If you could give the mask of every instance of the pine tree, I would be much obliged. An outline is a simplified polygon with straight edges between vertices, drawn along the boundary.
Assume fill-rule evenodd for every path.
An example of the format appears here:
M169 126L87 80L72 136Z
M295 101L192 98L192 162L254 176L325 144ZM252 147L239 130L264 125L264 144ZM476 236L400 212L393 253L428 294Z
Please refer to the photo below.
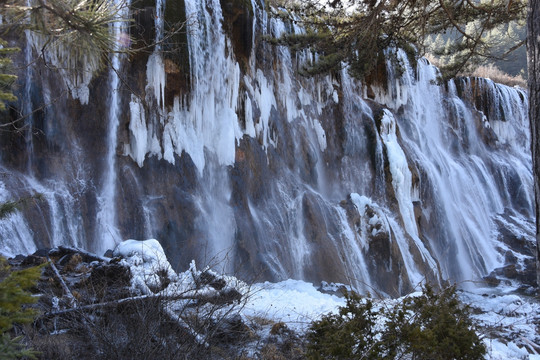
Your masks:
M535 204L537 220L536 222L537 268L537 287L540 287L540 0L530 0L529 3L527 24L528 34L528 65L529 113L529 118L531 130L532 151L533 161L533 174L535 185Z
M12 92L12 84L16 81L17 77L9 73L11 69L12 61L9 56L19 50L18 48L10 47L6 47L7 43L0 38L0 111L6 108L5 102L11 101L15 101L16 99Z
M350 74L361 79L372 72L381 56L391 57L390 51L401 48L416 56L422 55L430 48L429 37L434 35L443 34L452 40L452 46L448 48L434 49L445 56L452 56L452 61L442 69L449 78L465 70L471 65L492 57L492 47L486 36L491 31L513 20L525 18L527 1L523 0L464 1L460 0L428 1L407 0L403 1L387 0L376 1L368 0L332 1L308 0L300 3L285 5L286 11L273 10L276 16L284 17L295 23L301 23L306 29L306 34L284 34L274 43L291 46L294 50L309 49L319 54L318 60L304 68L304 73L313 74L336 70L347 64Z
M363 298L354 292L345 294L347 304L339 309L338 314L329 314L312 323L307 335L307 358L314 359L418 359L447 360L458 359L479 360L484 358L486 349L476 331L476 324L471 316L471 308L460 302L455 285L437 291L426 285L421 295L409 296L394 304L380 302L378 307L370 298Z
M97 67L104 65L109 53L128 51L124 43L130 41L116 39L110 28L113 23L130 21L119 15L127 5L123 1L107 0L8 0L0 2L0 15L2 19L1 29L20 33L24 30L30 30L42 40L41 55L49 51L61 56L71 64L84 64L87 59L96 59ZM2 47L0 51L0 111L6 109L5 102L15 101L16 97L12 93L12 86L17 77L10 74L8 70L11 64L10 55L19 50L18 48ZM0 39L0 45L4 46L5 42Z
M17 200L8 201L0 203L0 220L10 215L36 201L39 201L43 199L43 194L39 193L35 193L35 194L28 196L20 198Z
M22 270L14 271L10 271L10 268L5 258L0 257L0 360L27 357L34 358L35 352L26 348L21 341L21 337L12 338L10 332L15 323L20 324L31 322L36 314L35 310L28 307L28 305L35 303L37 299L27 290L31 288L35 285L41 273L41 267L34 267Z

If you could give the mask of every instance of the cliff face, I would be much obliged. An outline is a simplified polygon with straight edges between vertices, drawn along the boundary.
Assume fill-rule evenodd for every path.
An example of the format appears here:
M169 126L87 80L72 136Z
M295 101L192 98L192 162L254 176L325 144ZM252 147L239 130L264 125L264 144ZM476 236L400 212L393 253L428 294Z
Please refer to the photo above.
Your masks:
M314 55L271 46L261 37L302 29L268 17L259 1L188 0L148 3L136 14L137 24L131 31L136 41L158 39L170 25L187 19L185 32L144 52L110 58L117 71L107 70L89 78L81 68L59 73L42 65L24 70L20 77L19 111L24 114L39 109L25 118L23 130L1 134L1 201L37 191L45 197L20 213L0 221L0 242L3 253L33 252L37 247L71 244L101 252L125 238L158 238L174 267L185 268L192 258L247 278L277 280L292 277L316 282L321 280L351 283L360 290L377 289L393 296L407 292L426 277L429 281L478 279L511 262L519 272L529 266L534 214L526 93L482 79L457 79L441 86L435 85L437 69L423 60L411 65L402 53L403 72L398 75L391 64L381 64L377 78L363 84L350 78L346 69L332 76L305 78L297 70ZM36 39L28 38L20 62L35 55ZM118 35L128 30L117 28Z

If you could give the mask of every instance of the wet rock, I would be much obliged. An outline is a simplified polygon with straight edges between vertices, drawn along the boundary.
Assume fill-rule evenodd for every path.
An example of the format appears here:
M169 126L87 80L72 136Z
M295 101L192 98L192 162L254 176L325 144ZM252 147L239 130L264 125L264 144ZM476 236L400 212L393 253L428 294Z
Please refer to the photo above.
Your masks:
M344 282L348 280L343 273L341 264L342 258L335 245L335 241L329 234L336 233L335 223L329 220L334 216L318 193L306 192L302 198L303 229L299 229L305 235L305 240L309 245L311 252L309 262L318 264L318 266L307 268L304 275L307 281L318 282L324 279L334 282ZM294 268L298 264L290 264ZM291 261L296 261L292 258Z
M251 52L253 40L253 20L254 12L251 1L247 0L220 0L224 19L223 24L225 30L232 40L233 47L236 58L244 69L247 69L248 62Z
M366 77L367 95L369 99L375 99L375 91L377 88L381 88L385 91L389 90L388 89L388 75L386 63L385 59L383 57L379 56L375 67Z
M197 280L198 285L201 286L208 285L218 290L222 290L226 285L226 281L222 278L213 273L208 271L203 271L200 275Z
M153 50L152 44L155 38L155 1L149 0L135 0L132 5L138 9L132 13L135 20L133 26L130 28L131 32L130 34L134 40L132 46L134 50L140 49L146 46L152 46L149 51ZM148 53L145 51L134 51L134 56L138 56L143 55L140 53Z
M514 261L514 255L511 256L509 256L510 263L500 268L493 270L488 276L484 278L489 285L496 286L502 281L515 280L519 281L523 286L530 287L528 286L536 287L536 266L534 258L527 259L522 262Z
M27 256L20 254L17 255L11 259L8 260L19 263L23 261Z
M518 272L517 268L515 264L511 264L503 267L500 272L505 277L510 279L515 278L518 276Z
M47 258L45 257L33 255L29 255L22 260L21 265L22 266L35 266L40 265L47 262Z
M366 264L368 268L370 276L377 279L377 287L382 291L392 296L399 296L410 290L410 285L408 285L408 276L401 252L392 232L388 229L382 220L385 216L381 209L372 204L366 204L363 209L357 209L350 196L345 201L341 202L341 206L347 211L347 216L350 226L358 235L357 241L367 240L369 248L366 251Z
M240 141L237 148L238 160L235 164L231 172L232 191L233 201L237 204L243 206L247 206L247 197L257 204L271 195L270 190L271 188L268 183L272 176L265 153L255 139L245 136Z
M165 72L166 76L164 97L166 106L172 106L175 97L181 97L189 92L191 86L190 79L190 64L188 43L187 32L184 27L187 22L194 20L186 18L185 2L182 0L170 1L165 2L164 17L164 31L170 35L164 39L163 50L163 54L165 58Z
M317 290L322 293L333 295L340 297L344 297L346 293L350 292L352 290L350 286L344 284L336 283L329 283L325 281L322 281L321 284Z
M43 257L47 257L49 254L50 248L41 248L37 250L32 254L35 256Z
M512 251L507 251L504 256L505 258L505 264L513 264L517 263L518 259L517 258Z
M494 287L498 286L501 282L501 280L496 277L495 274L491 273L491 274L483 278L487 285Z

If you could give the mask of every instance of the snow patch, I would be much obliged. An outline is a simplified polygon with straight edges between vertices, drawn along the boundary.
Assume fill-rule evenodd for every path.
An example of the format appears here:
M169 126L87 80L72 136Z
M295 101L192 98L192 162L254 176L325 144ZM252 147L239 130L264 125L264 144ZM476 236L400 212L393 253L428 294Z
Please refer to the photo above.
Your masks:
M298 280L289 279L278 283L271 283L267 282L253 285L251 289L252 293L242 312L244 316L254 316L270 318L277 322L281 321L286 323L288 327L297 331L305 331L313 321L330 312L336 312L340 306L345 306L345 299L334 295L324 294L320 292L310 283Z

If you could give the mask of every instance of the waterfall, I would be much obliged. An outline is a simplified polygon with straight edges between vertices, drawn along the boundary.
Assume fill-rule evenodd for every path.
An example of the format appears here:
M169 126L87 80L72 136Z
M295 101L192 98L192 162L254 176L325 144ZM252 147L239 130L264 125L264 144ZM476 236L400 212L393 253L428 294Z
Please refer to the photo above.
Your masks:
M437 256L444 270L444 276L463 280L484 275L501 264L502 259L497 250L496 235L497 231L492 216L503 212L511 200L507 197L508 186L501 183L505 175L493 171L508 161L516 170L526 192L531 190L530 165L530 155L522 156L529 152L524 150L523 143L528 143L527 120L523 112L527 105L524 95L518 90L499 85L494 86L509 97L504 100L505 108L502 114L493 114L490 122L481 111L472 108L456 95L455 86L450 82L450 92L445 93L442 87L434 84L438 74L435 67L420 60L415 74L410 68L399 82L408 95L404 102L404 113L399 119L402 140L410 152L410 156L419 167L424 169L428 181L434 188L435 203L447 237L445 244L435 243L431 246L441 251ZM493 125L509 130L494 133L501 148L488 147L477 130L480 125L487 133ZM504 143L520 144L517 148L503 149ZM450 115L445 108L445 101L455 113ZM463 146L458 153L452 151L455 146ZM524 216L530 216L531 206L526 204L528 211ZM401 60L407 64L404 55ZM495 103L492 108L500 107Z
M26 136L26 146L28 149L27 170L30 174L32 170L31 162L33 153L32 134L33 119L32 108L32 100L31 95L32 93L31 82L25 80L24 85L23 98L21 99L22 105L22 110L21 115L24 116L24 126L27 127ZM25 78L29 79L33 78L33 70L31 65L33 56L32 51L32 46L31 34L29 30L25 30L26 45L24 49L25 60Z
M96 216L97 218L97 240L92 247L99 253L103 253L108 249L113 249L122 239L117 225L116 206L117 178L116 174L117 138L117 131L120 123L119 119L121 105L119 72L121 72L121 65L123 58L121 53L124 49L123 46L122 37L128 30L126 24L119 20L111 25L111 31L117 42L115 50L116 52L111 55L111 68L109 72L109 83L110 99L109 110L107 116L108 125L107 132L105 167L102 186L97 196L98 208ZM123 19L127 18L130 3L122 4L122 9L118 15L118 19Z
M33 241L33 235L22 214L18 213L9 216L9 218L0 220L0 239L2 239L2 253L11 256L21 253L32 253L37 249L36 245ZM12 201L12 193L7 190L7 186L4 182L0 182L0 202Z
M398 142L396 134L396 123L394 117L388 110L384 110L383 116L381 120L381 137L384 144L392 177L392 181L405 231L411 236L425 261L428 261L433 271L436 271L436 264L432 257L420 239L414 213L413 202L418 200L418 189L413 189L412 178L407 159L403 151ZM402 247L402 253L406 249ZM416 280L421 280L416 277Z
M44 201L0 221L0 251L13 254L66 243L101 252L125 238L157 238L175 267L184 269L193 257L202 265L216 265L221 270L260 280L297 279L346 283L363 292L375 291L392 296L408 293L423 282L480 280L513 259L528 258L511 241L533 242L533 195L526 94L522 90L475 78L459 78L438 86L438 70L424 59L411 64L402 50L396 52L404 71L398 72L390 60L386 65L386 76L375 83L357 81L349 75L346 65L336 73L311 77L298 75L303 66L314 61L314 54L271 45L262 38L287 32L302 33L302 27L269 16L258 1L222 4L216 0L185 0L185 44L172 52L166 36L171 3L157 0L150 21L141 33L150 34L155 44L151 53L111 54L111 69L100 75L56 73L35 79L37 71L25 72L33 79L21 87L20 99L53 99L51 88L64 88L69 97L37 113L33 122L43 130L18 148L7 151L14 138L2 136L2 169L10 179L0 179L0 199L5 200L33 191L44 193ZM127 30L120 23L110 29L119 37ZM58 51L50 59L63 60ZM186 64L173 56L184 56Z

